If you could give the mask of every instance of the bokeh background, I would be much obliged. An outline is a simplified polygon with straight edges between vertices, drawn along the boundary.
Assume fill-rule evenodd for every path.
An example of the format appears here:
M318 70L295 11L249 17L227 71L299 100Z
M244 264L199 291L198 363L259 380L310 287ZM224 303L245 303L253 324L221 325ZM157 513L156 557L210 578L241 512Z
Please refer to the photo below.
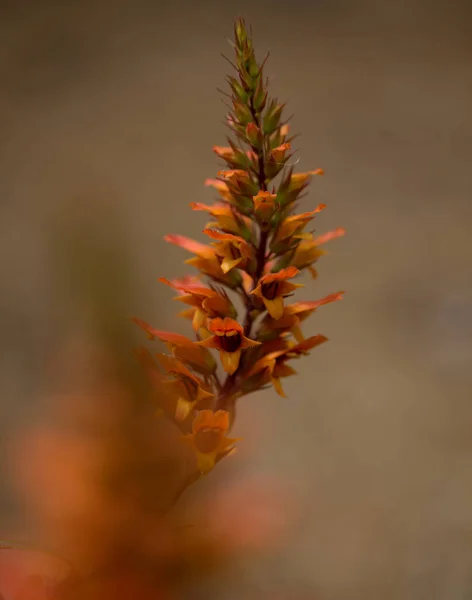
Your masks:
M189 590L189 597L242 598L256 597L313 598L332 600L464 600L472 598L472 170L472 8L466 0L318 0L214 2L184 0L2 1L0 5L0 367L1 531L25 527L29 519L12 487L10 441L41 411L37 400L49 355L57 351L64 336L87 328L87 298L81 278L91 274L105 303L117 301L124 320L135 313L155 325L184 332L169 291L156 278L184 273L182 252L162 241L167 231L196 236L205 220L187 207L190 201L211 201L212 193L202 182L219 168L210 147L224 143L224 107L215 87L222 86L228 67L219 52L228 53L233 18L242 13L252 25L260 58L271 49L268 71L273 93L288 101L298 139L300 170L323 167L327 176L315 180L302 208L324 201L329 207L316 222L319 232L343 225L349 234L332 244L320 267L320 279L306 282L305 297L312 299L345 288L346 300L319 310L308 326L308 334L324 333L332 340L299 365L299 376L287 382L288 401L270 391L241 401L236 432L245 438L242 450L202 484L209 488L234 477L277 478L296 499L290 534L282 546L250 559L244 556L200 590ZM77 271L77 247L90 257ZM93 248L99 248L102 266L97 268Z

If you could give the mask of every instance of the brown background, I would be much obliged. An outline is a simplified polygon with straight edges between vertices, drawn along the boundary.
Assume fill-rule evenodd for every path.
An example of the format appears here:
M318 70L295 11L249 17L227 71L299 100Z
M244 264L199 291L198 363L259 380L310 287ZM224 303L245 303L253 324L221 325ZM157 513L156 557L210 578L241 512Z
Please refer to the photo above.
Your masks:
M298 143L301 169L324 167L327 176L316 181L302 208L324 201L329 208L317 221L320 232L342 224L349 234L331 245L317 282L307 281L303 297L315 299L331 291L347 289L345 301L318 311L306 333L323 332L332 340L299 365L300 375L287 383L288 401L268 392L242 402L237 433L246 437L247 448L227 468L227 473L274 474L297 491L300 500L294 532L281 551L256 561L244 560L224 579L216 597L245 598L262 590L274 596L353 600L463 600L472 596L472 240L471 175L472 151L472 20L467 1L365 0L207 2L104 0L56 3L39 1L0 3L0 312L2 339L0 354L0 420L3 440L32 415L45 356L73 319L80 319L81 293L63 267L59 268L51 238L98 214L104 254L118 220L133 279L132 291L123 302L124 315L137 314L159 326L184 330L185 324L176 320L170 292L157 283L157 277L183 273L182 252L161 240L166 231L195 235L205 221L186 207L190 201L211 201L212 193L202 183L218 169L210 146L224 143L223 107L215 88L221 85L228 66L221 58L235 16L243 13L252 24L260 57L270 48L272 91L289 103L294 128L302 133ZM5 527L15 508L15 498L4 488L0 527ZM116 257L110 252L110 272L119 273ZM85 225L81 230L85 245L91 230ZM8 456L3 452L3 471L8 471Z

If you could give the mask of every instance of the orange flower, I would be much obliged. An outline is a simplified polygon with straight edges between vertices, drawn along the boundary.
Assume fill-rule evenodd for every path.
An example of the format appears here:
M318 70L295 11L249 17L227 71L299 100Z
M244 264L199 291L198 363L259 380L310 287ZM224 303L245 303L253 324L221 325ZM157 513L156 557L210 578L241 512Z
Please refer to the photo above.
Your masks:
M313 211L303 213L289 216L281 222L273 238L272 247L274 247L277 243L293 237L298 237L298 235L305 226L313 219L315 215L323 210L327 206L323 204L319 204Z
M230 190L227 183L218 179L209 178L205 180L205 186L210 186L216 189L222 198L227 201L231 202L235 201Z
M177 280L171 281L165 278L160 278L159 281L181 292L175 299L191 306L192 308L189 315L192 320L193 330L198 331L203 326L207 317L230 316L236 316L236 311L228 296L224 290L218 291L201 285L193 284L190 285L182 284Z
M191 239L184 236L173 234L168 234L164 239L169 242L185 249L197 255L193 258L184 261L198 269L203 273L227 284L231 287L235 287L239 283L238 279L226 277L220 265L220 262L214 248Z
M136 318L131 319L142 329L143 329L151 340L157 338L169 346L174 356L187 363L191 368L204 375L208 375L214 372L216 364L213 358L206 348L195 346L194 342L185 336L178 334L155 329L143 320Z
M152 355L148 349L144 347L140 347L136 349L137 358L144 368L148 376L150 381L156 389L159 389L162 384L163 378L163 374L158 368L156 364Z
M197 467L201 474L205 474L213 469L217 461L230 453L233 449L234 443L239 439L226 437L230 427L229 413L223 410L219 410L215 412L211 410L202 410L195 417L192 426L192 433L183 438L190 443L196 453L197 463Z
M291 262L300 269L308 268L314 278L317 276L316 272L311 266L321 256L326 252L319 248L320 245L345 234L345 230L342 228L337 228L337 229L316 238L314 238L312 234L306 239L302 239L296 248Z
M243 195L248 195L253 196L258 188L258 184L252 179L250 174L247 170L239 169L231 169L229 170L222 170L218 172L218 176L222 178L227 182L228 188L234 196ZM236 202L235 198L233 198L230 202ZM251 158L250 152L247 158Z
M256 288L251 293L259 297L263 302L267 310L273 319L277 319L281 318L284 312L284 298L297 288L303 286L303 284L292 284L286 280L296 276L300 271L296 268L292 266L281 270L277 273L270 273L261 277Z
M176 416L178 412L178 394L167 385L168 381L165 375L159 367L150 351L146 348L141 347L136 349L137 356L147 375L152 387L153 397L157 402L158 408L156 415L159 416L165 415L171 420L177 420Z
M292 148L290 143L283 143L272 150L270 154L271 157L275 162L280 163L285 160L285 153Z
M280 127L280 134L283 139L285 139L289 132L289 130L290 126L287 124L285 124Z
M248 161L246 154L240 150L236 146L230 147L213 146L213 152L225 161L230 167L238 169L247 165Z
M232 375L238 368L242 350L255 346L260 345L260 342L252 340L244 336L244 331L242 326L236 321L227 317L223 319L219 318L212 319L209 323L208 330L215 335L207 339L194 344L219 350L221 362L225 371Z
M253 277L250 275L245 271L241 271L241 277L242 279L241 286L248 296L252 290L254 286L253 284L254 282Z
M162 354L155 355L161 367L161 370L147 348L138 348L137 353L139 360L146 371L153 388L154 393L159 406L158 414L164 414L180 426L194 407L204 408L205 401L209 400L215 396L201 378L193 374L181 361L173 356Z
M237 180L245 180L249 181L250 177L249 173L245 170L239 169L231 169L229 170L222 170L218 172L218 176L228 179L232 181Z
M215 253L222 258L221 265L222 272L226 274L232 269L238 266L242 268L246 267L253 254L251 245L246 242L242 237L227 233L223 233L210 229L206 229L202 232L217 241L212 244L215 248Z
M211 248L207 245L201 243L197 241L178 234L168 234L164 236L165 241L171 243L199 256L206 257L204 256L210 257L214 254Z
M248 171L243 169L232 169L219 171L218 175L223 180L209 180L209 184L221 189L221 185L225 185L227 190L224 197L220 191L220 195L228 202L234 205L238 211L247 216L251 215L253 206L252 199L259 189L257 181L253 179ZM240 159L246 162L255 160L250 151L248 155L242 154ZM257 155L255 159L257 162Z
M289 125L285 124L276 130L270 137L270 148L274 149L282 145L286 142L288 143L292 140L287 140L288 135L289 131Z
M316 245L321 245L336 238L344 236L346 232L344 228L340 227L333 230L325 233L317 237L313 240Z
M283 207L287 207L296 202L300 195L307 187L312 176L317 175L323 175L324 173L322 169L318 169L303 173L293 173L293 166L287 170L280 183L278 189L279 204ZM274 170L273 175L275 176L278 171ZM268 164L275 164L273 161Z
M214 147L213 145L213 152L219 156L220 157L225 159L234 157L234 150L230 147L223 147L215 145Z
M282 397L286 397L280 379L286 377L296 374L296 372L293 368L286 364L287 360L308 354L309 350L327 341L326 337L322 335L315 335L295 345L290 346L286 349L269 353L259 360L256 363L249 372L247 376L250 377L258 374L262 374L261 385L271 380L277 393Z
M303 173L295 173L291 175L290 180L290 184L289 189L294 190L305 186L310 178L314 175L318 175L319 176L324 175L324 170L320 168L307 172Z
M267 222L276 210L277 206L275 200L277 195L264 190L260 190L257 195L253 196L253 200L255 212L263 221L263 222Z
M275 208L275 199L277 195L264 190L260 190L257 195L253 197L254 204L256 209L257 210L263 206L270 206L272 209Z
M310 315L319 307L329 303L343 299L344 292L337 292L326 296L316 301L300 302L289 305L285 307L281 318L275 320L268 315L263 319L259 333L261 339L272 338L274 333L279 332L286 332L290 331L299 342L305 341L300 328L300 323L306 319Z
M207 223L207 228L217 228L236 235L242 235L244 232L250 239L252 226L250 219L238 213L235 208L227 204L218 204L211 206L201 203L191 203L190 205L193 210L198 211L204 211L209 213L216 221Z
M172 356L164 354L157 354L156 358L168 374L172 375L176 379L166 379L161 382L167 388L167 392L176 400L175 418L179 421L183 421L189 414L194 407L209 399L214 397L214 395L200 378L196 376L179 360Z
M318 308L329 303L343 299L344 291L330 294L320 299L315 301L297 302L286 307L284 313L288 315L297 315L301 320L305 320L310 315Z
M252 147L259 148L263 142L263 138L261 130L255 123L249 122L246 127L246 132L245 130L247 140L251 145Z

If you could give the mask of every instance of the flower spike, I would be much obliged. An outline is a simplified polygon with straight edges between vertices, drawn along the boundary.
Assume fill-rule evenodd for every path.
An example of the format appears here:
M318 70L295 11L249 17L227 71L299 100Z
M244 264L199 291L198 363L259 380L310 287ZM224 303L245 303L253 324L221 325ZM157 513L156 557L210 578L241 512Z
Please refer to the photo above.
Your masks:
M157 339L167 345L170 354L158 354L156 358L141 349L139 355L156 391L161 397L165 413L183 433L195 452L198 476L209 472L219 460L232 452L235 440L226 436L234 424L235 403L242 396L272 385L278 394L284 396L282 380L296 374L291 363L328 340L321 334L305 338L302 328L305 322L320 306L342 299L342 291L314 301L290 300L303 285L297 281L307 272L316 277L315 264L325 253L324 244L345 234L342 228L314 235L312 223L326 207L323 203L313 203L303 212L296 212L297 205L308 189L324 172L321 168L297 173L293 159L295 137L290 131L284 103L269 93L265 61L257 61L251 34L243 19L237 19L234 28L234 57L230 62L236 71L227 78L229 86L229 109L226 120L230 135L212 148L221 163L214 176L204 181L216 196L213 204L207 204L200 198L191 199L191 210L202 213L208 222L199 228L210 239L207 244L176 233L165 236L166 241L187 251L192 256L184 262L197 270L197 277L159 279L177 293L175 299L186 306L181 315L191 320L191 337L157 329L138 319L133 319L151 340Z

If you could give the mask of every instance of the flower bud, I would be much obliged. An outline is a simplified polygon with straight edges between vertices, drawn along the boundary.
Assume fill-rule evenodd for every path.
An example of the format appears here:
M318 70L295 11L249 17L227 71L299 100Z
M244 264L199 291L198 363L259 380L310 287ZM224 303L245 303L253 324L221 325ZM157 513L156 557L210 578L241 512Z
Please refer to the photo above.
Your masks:
M243 87L238 81L236 78L232 77L228 77L227 79L232 91L233 91L234 95L238 97L241 102L246 103L248 99L248 97L247 93Z
M275 162L279 163L285 160L285 154L289 149L290 151L291 147L290 143L285 143L275 148L271 151L270 156Z
M254 207L254 211L261 221L263 223L268 223L273 214L277 210L277 206L275 201L276 195L264 190L260 190L257 195L253 197Z
M253 118L250 109L246 103L241 102L237 102L233 99L233 104L235 115L239 124L244 125L248 124Z
M270 135L276 130L279 125L282 113L284 106L283 104L277 104L276 101L272 101L263 119L263 123L262 128L264 134Z
M258 126L254 122L249 122L246 128L246 134L247 140L253 147L260 148L263 139L262 134Z
M259 113L263 111L265 107L268 95L264 88L263 84L262 75L259 75L256 87L254 94L254 98L253 101L254 109Z

